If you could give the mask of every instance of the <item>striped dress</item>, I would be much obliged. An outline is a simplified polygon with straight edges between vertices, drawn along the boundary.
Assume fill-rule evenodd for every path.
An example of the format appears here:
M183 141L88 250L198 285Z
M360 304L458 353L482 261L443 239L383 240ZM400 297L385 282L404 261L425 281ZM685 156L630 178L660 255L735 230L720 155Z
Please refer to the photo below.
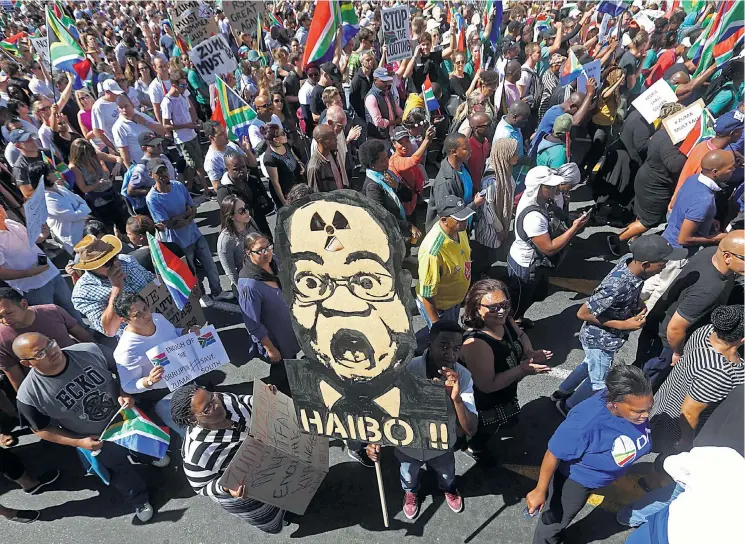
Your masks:
M672 446L681 438L680 422L681 408L687 395L695 401L707 405L699 417L698 431L714 410L729 394L736 386L745 382L745 366L742 361L732 362L714 350L709 339L714 329L711 324L700 328L692 334L685 346L683 356L655 395L654 404L650 417L654 451L664 452Z
M219 480L244 440L248 437L251 419L252 395L239 396L221 392L222 401L229 419L234 422L233 429L212 430L196 426L190 427L184 441L182 452L184 472L191 486L197 494L209 497L217 502L227 511L263 531L269 533L279 533L283 525L284 510L250 498L234 498L219 485Z

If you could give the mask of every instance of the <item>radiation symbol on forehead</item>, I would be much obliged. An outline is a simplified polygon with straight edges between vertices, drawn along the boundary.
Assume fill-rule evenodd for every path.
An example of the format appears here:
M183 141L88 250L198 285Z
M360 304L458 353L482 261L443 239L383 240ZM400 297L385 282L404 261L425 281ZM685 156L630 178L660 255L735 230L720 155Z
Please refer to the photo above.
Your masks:
M336 230L350 229L348 220L343 214L338 211L336 211L330 224L326 223L316 211L312 217L310 223L310 231L323 231L328 235L324 246L325 251L339 251L345 248L335 235Z

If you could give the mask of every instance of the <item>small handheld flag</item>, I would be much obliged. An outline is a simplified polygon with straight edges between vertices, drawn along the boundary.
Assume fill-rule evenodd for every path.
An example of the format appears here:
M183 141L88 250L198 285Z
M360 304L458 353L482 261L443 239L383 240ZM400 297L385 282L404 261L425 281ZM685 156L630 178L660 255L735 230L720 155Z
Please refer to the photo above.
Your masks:
M573 51L570 48L569 55L562 68L560 80L560 85L567 85L579 77L582 72L582 67Z
M162 459L166 454L170 441L169 432L154 423L137 408L121 409L114 417L101 436L100 440L113 442L127 449L148 455L157 459Z
M182 310L187 302L192 291L197 284L197 279L188 268L187 264L180 259L161 242L157 240L148 232L148 243L154 268L165 284L175 303L179 310Z
M231 140L240 141L245 137L248 137L248 129L251 122L257 115L255 111L231 88L218 76L215 82L215 89L217 97L216 106L211 119L220 123L225 127Z
M439 110L440 106L435 96L429 76L427 75L422 87L423 91L423 97L428 111L434 111Z

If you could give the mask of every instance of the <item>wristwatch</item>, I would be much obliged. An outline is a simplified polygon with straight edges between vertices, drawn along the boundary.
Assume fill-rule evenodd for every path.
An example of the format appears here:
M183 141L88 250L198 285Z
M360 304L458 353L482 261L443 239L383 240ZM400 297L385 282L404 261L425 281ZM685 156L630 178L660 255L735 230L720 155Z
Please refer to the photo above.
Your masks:
M152 388L154 384L150 378L148 376L145 381L145 385L149 388Z

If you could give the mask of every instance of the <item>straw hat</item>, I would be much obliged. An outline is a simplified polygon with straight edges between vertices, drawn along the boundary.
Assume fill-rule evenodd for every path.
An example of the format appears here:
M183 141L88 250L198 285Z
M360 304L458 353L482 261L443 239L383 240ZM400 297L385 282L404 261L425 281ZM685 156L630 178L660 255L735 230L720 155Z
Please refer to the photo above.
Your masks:
M73 248L75 252L79 257L79 262L73 265L73 269L80 270L95 270L103 265L113 257L119 254L122 249L122 243L120 239L113 235L104 235L100 240L93 235L87 235Z

